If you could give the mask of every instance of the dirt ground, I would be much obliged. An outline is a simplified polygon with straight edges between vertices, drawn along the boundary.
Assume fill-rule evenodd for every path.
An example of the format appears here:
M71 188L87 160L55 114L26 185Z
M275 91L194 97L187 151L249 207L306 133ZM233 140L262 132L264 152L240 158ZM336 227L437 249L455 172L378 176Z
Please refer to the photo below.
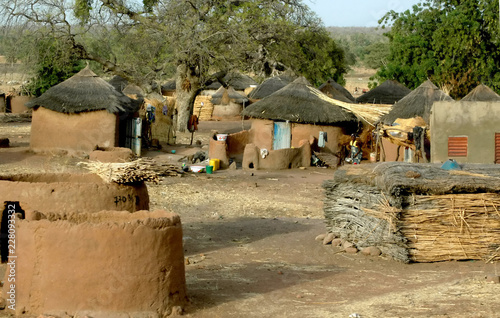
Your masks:
M157 209L171 210L179 214L183 222L187 288L190 301L183 314L188 317L325 317L379 317L500 317L500 284L490 283L484 278L488 275L500 275L499 263L487 264L481 261L447 262L424 264L404 264L382 257L369 257L358 254L346 254L338 249L315 241L316 236L326 231L322 212L323 196L322 182L332 177L334 170L309 167L305 169L248 172L240 169L217 171L213 175L188 173L181 177L167 177L159 184L148 184L152 210ZM32 171L84 172L76 163L86 159L34 154L29 151L30 123L0 123L0 138L7 137L11 139L11 148L0 149L0 175ZM191 134L179 134L177 146L166 146L161 150L146 151L144 155L159 161L180 164L184 157L205 149L210 131L231 132L248 126L248 122L201 122L200 129L194 136L195 146L186 146Z

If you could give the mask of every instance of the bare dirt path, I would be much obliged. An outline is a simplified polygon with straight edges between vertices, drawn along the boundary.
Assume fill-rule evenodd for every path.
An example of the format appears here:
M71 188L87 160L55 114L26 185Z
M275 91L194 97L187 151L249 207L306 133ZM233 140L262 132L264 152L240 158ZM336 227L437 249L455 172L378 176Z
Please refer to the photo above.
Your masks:
M346 254L337 249L314 240L315 236L325 231L322 209L323 191L321 184L332 176L334 170L310 167L304 170L262 171L224 170L211 175L201 174L166 178L158 185L148 184L152 209L172 210L182 216L186 262L186 277L190 302L183 314L187 317L347 317L356 312L362 317L500 317L500 284L487 283L485 276L491 274L500 275L500 264L486 264L482 261L446 262L427 264L403 264L381 257ZM10 124L0 124L0 137L18 138L11 148L0 149L0 174L34 171L84 171L75 163L85 159L33 154L28 150L29 124ZM242 122L202 124L194 139L202 144L193 148L183 144L145 152L147 156L179 164L183 157L202 149L212 129L236 129ZM190 135L184 134L178 140L189 140Z

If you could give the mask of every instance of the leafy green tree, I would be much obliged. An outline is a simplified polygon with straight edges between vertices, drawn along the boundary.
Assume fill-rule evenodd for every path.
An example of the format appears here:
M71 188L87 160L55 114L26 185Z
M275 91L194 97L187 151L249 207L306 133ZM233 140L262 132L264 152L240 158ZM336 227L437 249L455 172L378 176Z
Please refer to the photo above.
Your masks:
M280 70L288 70L298 73L303 72L311 80L313 76L330 76L340 78L344 70L342 52L329 40L322 41L324 33L317 35L307 30L322 30L321 21L299 0L145 0L141 3L130 0L57 0L41 3L34 7L31 0L17 0L15 5L3 2L3 24L23 26L23 29L64 41L73 58L96 61L105 69L140 84L175 74L177 91L178 131L185 131L195 98L203 87L213 81L221 79L227 72L235 70L250 71L258 75L268 75ZM316 69L308 69L300 58L312 58Z
M378 69L382 67L387 64L390 51L389 42L376 42L369 45L366 49L366 53L364 54L363 61L365 65L373 69Z
M40 39L33 41L29 37L25 37L25 43L30 49L30 54L23 59L34 67L34 74L25 88L27 92L35 96L39 96L51 87L69 78L82 69L86 65L83 61L71 55L65 44L53 39Z
M387 43L388 41L386 37L384 37L382 29L370 27L328 27L327 29L334 39L345 52L346 63L349 65L354 65L372 67L372 66L366 64L372 61L371 59L366 57L366 55L375 50L373 53L380 52L377 50L383 46L381 43ZM381 57L375 56L380 62Z
M346 83L342 75L347 72L348 66L345 61L344 52L335 42L330 36L326 30L322 29L315 30L309 29L297 34L295 38L295 44L297 48L292 52L296 52L295 58L289 63L300 74L307 78L312 84L317 86L332 78L337 82L341 84Z
M380 23L393 25L387 35L390 41L390 51L389 62L378 71L376 78L381 81L388 79L395 79L413 89L429 78L439 86L448 90L452 97L459 98L467 94L473 87L482 82L497 90L500 90L500 67L498 1L490 0L428 0L402 13L391 12L387 13Z

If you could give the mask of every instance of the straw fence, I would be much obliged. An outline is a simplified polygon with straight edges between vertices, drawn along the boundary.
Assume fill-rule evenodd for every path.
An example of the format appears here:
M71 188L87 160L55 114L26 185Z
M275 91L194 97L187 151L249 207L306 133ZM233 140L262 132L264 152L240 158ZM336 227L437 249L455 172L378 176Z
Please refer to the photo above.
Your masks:
M467 171L445 171L434 165L420 165L385 163L374 167L345 167L336 172L333 180L326 181L323 185L326 194L324 208L328 230L353 243L359 248L377 246L386 255L402 262L433 262L438 261L480 259L487 262L500 260L500 195L498 189L498 169L483 167L473 167Z
M203 121L207 121L212 119L212 115L214 107L214 106L211 101L211 96L204 96L201 95L197 96L194 103L193 114L197 116L198 116L199 120Z

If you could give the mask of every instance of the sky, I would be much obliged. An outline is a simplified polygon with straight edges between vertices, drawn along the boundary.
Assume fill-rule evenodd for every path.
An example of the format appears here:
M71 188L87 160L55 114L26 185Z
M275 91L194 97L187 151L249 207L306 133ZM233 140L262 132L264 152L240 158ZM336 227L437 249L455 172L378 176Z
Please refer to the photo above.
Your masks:
M334 26L350 26L373 27L378 26L378 21L386 13L391 10L398 12L402 12L410 8L423 0L304 0L302 1L312 9L323 21L325 27Z

